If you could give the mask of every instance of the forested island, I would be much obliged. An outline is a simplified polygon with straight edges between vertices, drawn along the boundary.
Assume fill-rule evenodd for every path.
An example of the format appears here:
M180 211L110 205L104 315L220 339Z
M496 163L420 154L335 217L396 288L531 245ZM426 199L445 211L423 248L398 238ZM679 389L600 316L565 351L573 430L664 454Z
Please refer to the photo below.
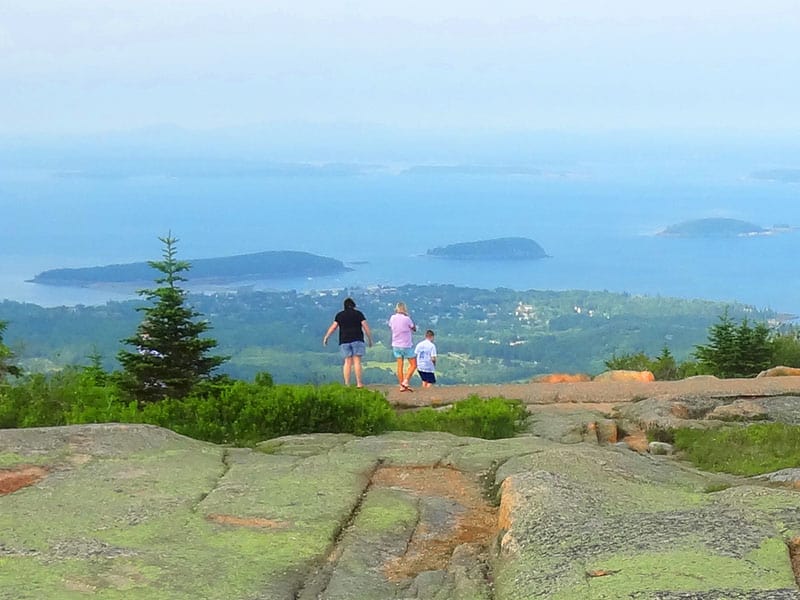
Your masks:
M542 247L533 239L518 237L507 237L487 240L457 243L442 247L436 247L427 251L427 255L439 258L462 260L532 260L544 258L548 256Z
M735 237L761 235L765 235L774 231L746 221L728 218L705 218L701 219L691 220L669 226L657 235L671 237Z
M193 284L226 284L238 282L303 277L312 277L338 274L351 270L337 259L296 251L266 251L233 256L190 260ZM88 287L109 284L119 285L149 283L153 277L153 269L147 261L134 263L78 268L64 268L48 270L36 275L31 281L35 283L58 286Z

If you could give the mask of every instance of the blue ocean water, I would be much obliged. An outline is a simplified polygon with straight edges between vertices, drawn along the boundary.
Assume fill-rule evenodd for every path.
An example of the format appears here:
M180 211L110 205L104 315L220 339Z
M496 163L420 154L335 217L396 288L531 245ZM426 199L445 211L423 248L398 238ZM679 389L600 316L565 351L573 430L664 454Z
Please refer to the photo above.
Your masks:
M38 272L50 268L100 265L160 258L159 237L171 232L180 239L178 256L188 259L271 250L301 250L338 258L349 264L354 271L336 277L259 282L258 288L302 290L413 283L445 283L483 288L544 289L586 289L743 302L800 315L800 290L795 264L800 251L800 231L762 237L719 239L672 239L652 235L669 224L705 217L732 217L768 227L776 223L800 225L799 185L750 179L737 170L708 173L594 169L590 166L570 173L532 174L409 173L388 168L359 174L297 174L149 176L105 176L59 173L49 170L20 169L0 171L0 298L37 303L45 306L100 303L130 295L104 290L53 288L25 282ZM453 263L426 257L425 252L434 246L505 236L531 237L542 245L551 258L525 263Z

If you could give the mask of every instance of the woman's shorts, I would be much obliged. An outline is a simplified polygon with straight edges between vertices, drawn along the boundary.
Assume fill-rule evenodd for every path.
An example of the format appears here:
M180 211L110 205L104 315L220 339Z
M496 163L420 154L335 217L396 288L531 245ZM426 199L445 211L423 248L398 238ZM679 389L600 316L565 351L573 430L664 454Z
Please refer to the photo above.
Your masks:
M392 347L394 357L398 359L404 358L409 359L415 358L415 354L414 349L410 347L406 348L394 347Z
M431 372L418 371L418 373L423 382L432 384L436 383L435 373Z
M352 341L354 342L344 343L339 346L341 355L345 358L356 356L360 357L364 356L365 352L365 343L362 341Z

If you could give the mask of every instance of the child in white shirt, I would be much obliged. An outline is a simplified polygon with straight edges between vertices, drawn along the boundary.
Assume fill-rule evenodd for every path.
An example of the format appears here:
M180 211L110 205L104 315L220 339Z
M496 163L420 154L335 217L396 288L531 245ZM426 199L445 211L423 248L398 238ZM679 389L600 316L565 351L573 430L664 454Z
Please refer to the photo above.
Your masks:
M415 348L415 352L417 365L417 370L423 382L422 386L425 388L430 387L436 382L435 373L435 367L437 355L436 345L433 342L435 333L430 329L425 332L425 339L417 344Z

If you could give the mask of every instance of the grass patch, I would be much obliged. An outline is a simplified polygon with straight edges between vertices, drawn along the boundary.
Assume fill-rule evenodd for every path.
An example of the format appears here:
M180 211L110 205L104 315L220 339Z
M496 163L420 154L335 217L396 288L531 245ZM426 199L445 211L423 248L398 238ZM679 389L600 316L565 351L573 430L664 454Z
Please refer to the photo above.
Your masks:
M520 401L497 398L483 399L474 395L447 408L439 410L428 408L402 413L395 418L394 429L406 431L436 431L447 432L462 436L478 437L486 439L496 439L512 437L524 429L527 412L525 407Z
M707 485L703 490L703 494L704 493L708 494L723 491L730 488L732 486L727 483L715 483Z
M728 473L745 476L757 475L800 466L800 427L778 423L748 425L744 427L727 427L710 430L705 430L682 428L674 431L674 443L677 449L696 466L707 471Z

